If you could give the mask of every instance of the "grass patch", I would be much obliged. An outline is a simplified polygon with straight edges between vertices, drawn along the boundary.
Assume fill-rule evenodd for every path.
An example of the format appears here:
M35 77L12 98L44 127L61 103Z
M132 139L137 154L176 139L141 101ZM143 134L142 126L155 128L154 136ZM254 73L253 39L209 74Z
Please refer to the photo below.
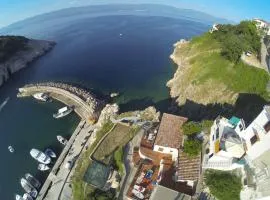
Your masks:
M110 133L102 142L94 153L93 156L95 159L100 161L106 164L109 164L111 157L112 159L113 153L118 147L121 147L125 145L128 141L134 137L134 127L126 126L121 124L117 124L113 130Z
M269 81L269 76L267 72L261 69L250 66L245 64L241 61L235 63L231 62L223 56L222 56L220 51L221 45L211 34L207 33L199 37L194 38L188 45L189 52L184 49L188 47L184 47L182 52L180 49L176 56L179 55L189 58L189 62L192 67L185 73L185 77L187 77L186 82L183 86L183 91L187 86L187 84L202 85L208 81L213 80L211 85L213 88L221 84L226 86L228 90L232 91L236 93L243 93L256 94L262 97L267 100L269 99L269 94L266 89ZM209 93L211 93L211 88L208 89ZM229 98L227 102L230 102Z
M119 147L114 153L114 162L117 169L121 176L123 176L124 172L124 166L123 168L124 162L123 160L124 156L124 149L123 147Z
M83 153L83 154L78 161L72 179L72 188L74 200L85 200L90 198L92 193L95 192L95 188L91 187L93 186L88 185L83 181L83 177L88 167L91 163L89 157L94 149L95 147L104 135L113 127L113 123L109 122L105 123L101 129L96 133L96 139L95 141L87 151Z
M241 178L229 172L227 172L216 170L207 170L205 173L205 182L208 187L209 187L210 191L214 196L220 200L226 200L231 199L236 200L240 199L240 192L242 188L241 179Z

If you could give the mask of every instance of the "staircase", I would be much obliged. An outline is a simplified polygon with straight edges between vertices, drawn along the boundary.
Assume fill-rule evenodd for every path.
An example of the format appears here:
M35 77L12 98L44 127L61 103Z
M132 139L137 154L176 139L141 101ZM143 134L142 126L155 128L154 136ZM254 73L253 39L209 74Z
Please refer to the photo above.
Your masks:
M233 160L232 158L225 161L209 161L209 157L207 156L205 156L203 162L203 166L201 166L205 169L218 169L229 170L232 166L232 160Z

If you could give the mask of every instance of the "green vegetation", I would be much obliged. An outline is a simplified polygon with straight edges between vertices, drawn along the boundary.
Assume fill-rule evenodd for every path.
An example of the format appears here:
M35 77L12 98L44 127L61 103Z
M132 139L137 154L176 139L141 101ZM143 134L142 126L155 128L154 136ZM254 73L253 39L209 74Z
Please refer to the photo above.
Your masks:
M191 121L186 123L182 126L183 130L183 133L186 135L191 136L200 132L203 131L208 134L210 133L210 129L213 124L213 121L211 120L202 120L201 122L197 122Z
M182 73L178 73L171 86L175 93L178 97L178 101L182 104L188 99L197 103L205 104L222 103L227 103L234 104L238 98L237 94L241 93L256 94L268 101L269 97L269 94L266 89L269 81L269 74L264 70L244 64L240 59L238 62L233 62L224 55L225 38L222 42L222 34L227 34L217 31L212 34L210 33L206 33L201 36L193 38L188 44L179 46L181 48L175 48L174 56L182 62L185 67L181 68ZM259 49L257 44L249 44L252 46L244 45L245 49L255 52ZM243 36L243 38L253 38L252 35ZM244 27L242 32L247 30ZM251 39L247 39L248 42Z
M122 177L123 173L124 175L124 166L123 168L124 163L123 159L124 157L124 153L123 149L124 151L123 147L119 147L114 153L114 162L118 171Z
M93 193L95 193L96 189L91 186L87 184L83 181L83 177L88 167L91 163L91 161L89 157L96 146L103 136L109 131L113 128L113 123L109 122L105 123L101 129L96 133L96 139L94 143L91 146L80 158L77 163L75 171L72 178L72 187L74 200L80 200L97 199L93 197Z
M121 124L117 124L113 130L110 133L102 142L94 153L93 156L95 159L100 161L108 165L113 155L113 152L119 147L121 147L125 145L129 140L133 138L136 132L133 130L137 130L137 128L135 127L126 126Z
M229 172L220 171L216 170L207 170L205 173L205 182L208 187L209 187L210 191L214 196L220 200L226 200L231 199L235 200L240 199L240 192L242 188L241 179L241 178Z
M213 34L214 38L220 42L222 51L221 53L224 57L233 62L238 62L240 58L242 53L245 52L250 51L258 55L260 54L260 49L261 45L260 40L260 36L257 30L255 23L251 21L242 21L240 24L236 25L221 25L219 26L219 30L214 32Z
M193 135L197 133L201 132L202 129L201 124L196 122L191 121L186 123L182 126L184 134L187 135Z
M201 151L202 146L201 141L200 141L197 139L190 137L184 141L184 152L190 157L194 157L199 155Z
M26 44L28 40L27 38L20 36L0 36L0 63L4 62L14 55L16 53L19 51L24 50L26 46Z

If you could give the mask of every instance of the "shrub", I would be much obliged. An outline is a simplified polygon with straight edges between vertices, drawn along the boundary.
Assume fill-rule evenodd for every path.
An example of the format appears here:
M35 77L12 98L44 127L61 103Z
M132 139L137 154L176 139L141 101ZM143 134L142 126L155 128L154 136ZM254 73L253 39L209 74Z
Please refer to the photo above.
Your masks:
M202 129L201 124L196 122L191 121L186 123L182 126L183 130L183 133L186 135L193 135L200 132Z
M190 138L188 138L188 139L184 141L184 151L189 157L193 157L199 155L199 154L201 151L202 146L200 141L196 139Z
M202 130L208 134L210 133L211 126L213 125L214 121L212 120L204 120L201 122Z
M209 187L210 191L214 196L220 200L229 200L227 199L235 200L240 199L240 192L242 188L241 179L241 178L231 173L217 170L207 170L205 173L205 182L208 187Z

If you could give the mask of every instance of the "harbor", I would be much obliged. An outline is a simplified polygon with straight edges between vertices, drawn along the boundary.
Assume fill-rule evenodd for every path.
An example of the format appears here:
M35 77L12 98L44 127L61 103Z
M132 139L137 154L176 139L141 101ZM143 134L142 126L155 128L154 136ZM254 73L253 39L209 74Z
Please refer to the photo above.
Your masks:
M64 103L67 107L73 107L75 112L80 116L81 120L80 122L68 141L62 144L64 148L54 164L47 178L41 188L36 199L43 200L70 199L72 192L70 181L76 161L85 148L86 150L91 141L95 140L93 132L95 128L93 124L97 121L101 111L104 106L104 102L96 98L95 95L85 90L68 84L60 83L54 83L51 82L47 83L43 83L27 85L19 89L18 97L29 97L33 96L36 99L42 101L49 101L50 98ZM63 107L57 111L63 110ZM61 144L61 142L58 138L58 135L57 138Z

